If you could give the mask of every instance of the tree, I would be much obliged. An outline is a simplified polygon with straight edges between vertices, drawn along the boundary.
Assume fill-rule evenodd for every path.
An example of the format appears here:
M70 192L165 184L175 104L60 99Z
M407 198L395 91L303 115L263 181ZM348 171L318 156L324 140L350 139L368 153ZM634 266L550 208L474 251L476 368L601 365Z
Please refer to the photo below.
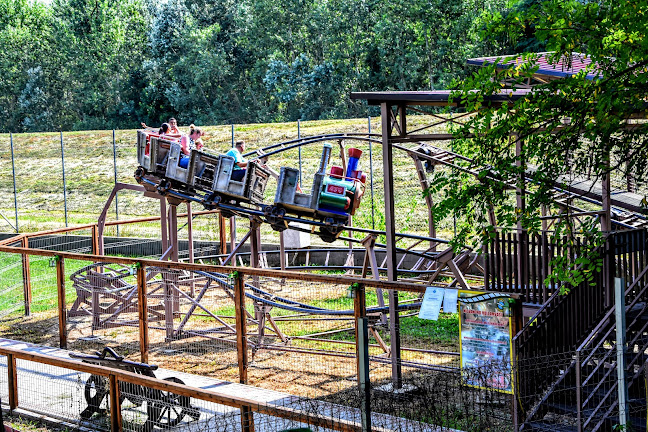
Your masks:
M645 25L648 14L648 3L629 0L580 1L576 0L547 0L511 10L507 15L495 15L485 32L485 36L512 41L529 40L531 36L553 53L549 58L551 64L571 58L573 52L585 53L592 64L581 73L535 86L529 96L498 106L490 106L487 98L503 90L502 80L510 80L513 89L521 88L538 68L538 54L524 54L524 64L498 72L494 66L481 68L462 83L454 97L477 115L456 131L459 137L471 132L476 138L459 142L462 151L489 168L477 178L456 174L455 178L440 180L435 189L447 192L437 209L442 214L453 213L467 217L457 241L482 240L491 230L485 211L493 204L497 209L500 223L517 224L532 231L540 228L541 205L551 205L551 191L560 181L559 174L586 175L595 180L611 173L620 173L644 179L648 165L648 125L645 121L648 97L648 42ZM522 211L513 204L503 185L520 185L520 177L525 173L533 179L527 186L526 208ZM573 231L584 228L572 226L570 219L563 219L558 228ZM515 152L515 142L523 143L523 153L519 158ZM596 230L597 225L592 224L587 231Z
M59 71L49 77L63 87L57 98L65 103L62 111L68 113L65 123L58 126L67 129L109 128L124 125L137 125L136 116L135 93L130 85L138 81L137 77L147 52L146 37L147 32L144 4L138 0L120 0L116 1L98 0L55 0L52 10L55 18L52 31L57 42L55 58L59 61Z
M46 7L38 3L32 4L26 0L0 0L0 47L0 70L2 78L0 82L0 132L35 130L44 130L52 127L57 103L49 97L51 85L48 81L47 73L51 70L52 62L53 42L51 34L51 14Z

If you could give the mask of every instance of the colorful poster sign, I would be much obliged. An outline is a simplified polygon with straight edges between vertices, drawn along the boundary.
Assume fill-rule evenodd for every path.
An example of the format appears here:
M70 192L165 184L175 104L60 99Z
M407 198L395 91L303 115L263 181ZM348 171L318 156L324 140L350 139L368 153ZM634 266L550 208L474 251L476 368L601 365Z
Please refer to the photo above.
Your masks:
M466 384L472 386L512 393L511 343L512 339L511 328L511 312L509 298L499 294L461 291L459 296L460 308L460 325L461 363L462 375Z

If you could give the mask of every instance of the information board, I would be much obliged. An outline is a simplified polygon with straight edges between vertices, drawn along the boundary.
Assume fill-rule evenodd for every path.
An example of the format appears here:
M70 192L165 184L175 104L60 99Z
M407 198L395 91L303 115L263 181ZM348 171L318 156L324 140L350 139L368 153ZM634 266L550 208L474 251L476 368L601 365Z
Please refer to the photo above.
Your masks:
M492 389L512 394L512 380L511 317L510 298L499 294L462 291L459 294L460 316L460 346L462 377L467 385L481 388Z

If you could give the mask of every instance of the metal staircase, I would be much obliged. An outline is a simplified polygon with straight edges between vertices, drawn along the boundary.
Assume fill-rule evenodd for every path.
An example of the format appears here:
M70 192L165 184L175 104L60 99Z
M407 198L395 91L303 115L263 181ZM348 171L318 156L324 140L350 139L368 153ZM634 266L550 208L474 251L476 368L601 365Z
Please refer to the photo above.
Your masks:
M604 277L603 270L595 285L583 284L573 288L568 295L554 294L514 338L518 370L518 430L603 431L619 430L619 382L617 378L616 329L614 306L610 300L609 284L602 283L606 278L611 283L613 276L622 277L625 283L626 344L625 349L625 385L628 393L626 430L646 431L646 397L648 369L648 243L645 229L615 234L609 237L605 251L610 276ZM591 302L592 296L601 297L600 308ZM587 332L579 331L590 326ZM578 307L584 303L590 307Z

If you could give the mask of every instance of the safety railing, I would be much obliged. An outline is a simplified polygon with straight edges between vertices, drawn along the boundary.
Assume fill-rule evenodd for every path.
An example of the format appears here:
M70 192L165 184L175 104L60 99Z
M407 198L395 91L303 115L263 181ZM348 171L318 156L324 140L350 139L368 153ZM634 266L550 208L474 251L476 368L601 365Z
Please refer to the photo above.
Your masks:
M58 418L94 429L102 429L98 416L84 415L90 406L95 411L106 415L110 431L137 430L158 430L177 426L183 424L193 430L218 430L215 425L228 423L242 432L254 431L256 427L278 430L290 427L310 426L323 428L327 430L351 432L363 430L360 422L344 418L344 410L331 404L322 403L320 413L301 408L306 406L297 398L280 399L265 404L253 399L182 384L173 378L160 379L128 371L20 349L0 347L0 355L6 358L7 369L5 382L8 390L8 404L11 411L22 407L38 411L53 418ZM47 401L69 398L61 404ZM79 386L84 387L84 391L75 391ZM102 403L104 396L108 402ZM70 410L70 406L79 408ZM240 420L232 422L238 416ZM86 410L79 410L87 405ZM378 431L385 429L373 428Z

